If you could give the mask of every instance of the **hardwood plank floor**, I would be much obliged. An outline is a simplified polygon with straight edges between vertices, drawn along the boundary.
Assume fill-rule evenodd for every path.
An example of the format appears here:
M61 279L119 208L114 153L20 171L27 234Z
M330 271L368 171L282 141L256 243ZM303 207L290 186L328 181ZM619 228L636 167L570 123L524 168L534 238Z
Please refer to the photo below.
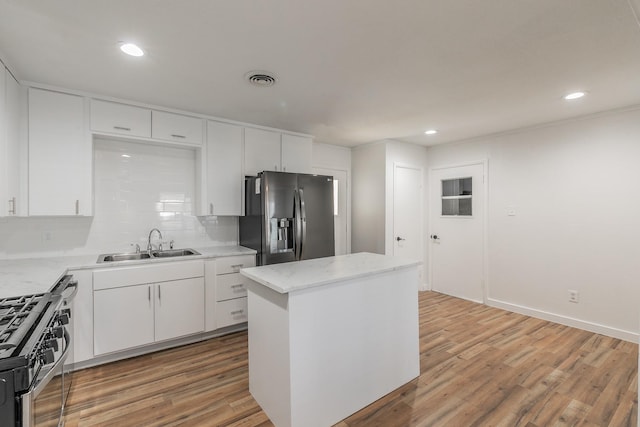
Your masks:
M420 292L420 344L421 376L337 424L337 427L452 426L523 426L530 427L563 426L637 426L637 381L638 345L431 292ZM270 421L248 392L247 333L240 333L75 372L65 420L67 426L271 426Z

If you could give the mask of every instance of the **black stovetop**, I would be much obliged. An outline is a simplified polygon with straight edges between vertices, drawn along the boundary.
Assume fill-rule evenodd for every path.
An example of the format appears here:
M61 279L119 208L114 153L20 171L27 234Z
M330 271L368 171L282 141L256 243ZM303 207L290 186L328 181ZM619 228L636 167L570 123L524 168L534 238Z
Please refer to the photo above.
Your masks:
M52 299L52 295L47 293L6 298L0 299L0 372L4 369L10 368L28 363L27 357L24 357L25 347ZM15 360L20 354L24 354L21 362Z

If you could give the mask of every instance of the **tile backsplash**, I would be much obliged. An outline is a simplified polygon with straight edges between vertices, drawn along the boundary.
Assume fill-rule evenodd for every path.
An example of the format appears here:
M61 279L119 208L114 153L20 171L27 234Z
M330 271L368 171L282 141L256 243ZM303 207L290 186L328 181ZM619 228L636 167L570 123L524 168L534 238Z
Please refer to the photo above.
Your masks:
M144 250L147 244L148 233L153 227L161 230L166 247L172 239L177 247L196 247L237 244L238 232L238 217L198 217L194 216L196 187L196 154L194 150L96 138L94 142L94 217L18 218L3 218L0 223L0 255L8 258L29 256L62 255L130 251L138 244ZM152 240L157 243L157 235Z

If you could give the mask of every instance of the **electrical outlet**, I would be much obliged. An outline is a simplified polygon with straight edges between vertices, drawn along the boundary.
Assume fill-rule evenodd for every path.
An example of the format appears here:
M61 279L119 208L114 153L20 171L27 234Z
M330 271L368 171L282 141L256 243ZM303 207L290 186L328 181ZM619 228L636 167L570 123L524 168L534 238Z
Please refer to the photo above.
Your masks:
M579 301L579 292L576 290L568 290L569 296L569 302L576 303L580 302Z

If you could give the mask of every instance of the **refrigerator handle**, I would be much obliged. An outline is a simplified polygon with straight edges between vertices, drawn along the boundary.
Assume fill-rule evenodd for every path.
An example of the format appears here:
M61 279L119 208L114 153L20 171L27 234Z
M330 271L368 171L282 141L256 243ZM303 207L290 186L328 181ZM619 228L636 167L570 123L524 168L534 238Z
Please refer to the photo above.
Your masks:
M304 249L306 241L306 210L305 206L304 193L302 187L300 190L299 188L300 210L301 215L300 218L301 228L300 251L300 259L302 259Z
M295 260L300 260L301 250L301 244L302 240L301 233L302 229L301 224L301 219L300 204L299 200L300 198L297 188L294 192L294 252Z

